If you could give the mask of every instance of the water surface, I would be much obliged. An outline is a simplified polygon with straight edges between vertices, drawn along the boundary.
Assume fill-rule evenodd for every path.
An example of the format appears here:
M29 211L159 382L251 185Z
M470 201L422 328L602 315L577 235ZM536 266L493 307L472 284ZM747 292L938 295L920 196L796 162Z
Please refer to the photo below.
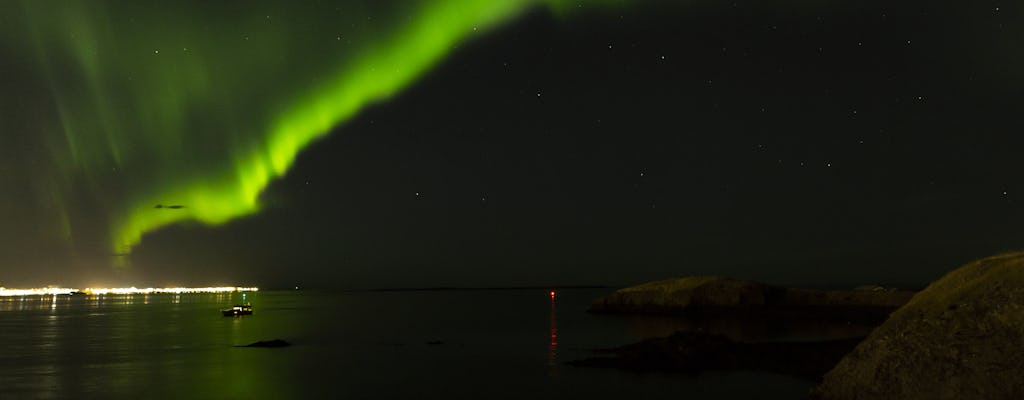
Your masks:
M336 292L292 291L247 293L245 300L254 304L254 316L222 317L218 310L242 301L241 294L181 294L0 298L0 398L208 398L233 399L340 398L454 398L607 399L666 397L683 398L804 398L812 383L784 376L754 372L708 373L693 376L665 373L643 374L614 370L570 367L563 362L592 355L588 349L618 346L689 325L674 319L603 316L585 313L588 303L608 290L577 289L559 291L554 301L546 290L421 291L405 292ZM277 337L294 344L280 349L232 347Z

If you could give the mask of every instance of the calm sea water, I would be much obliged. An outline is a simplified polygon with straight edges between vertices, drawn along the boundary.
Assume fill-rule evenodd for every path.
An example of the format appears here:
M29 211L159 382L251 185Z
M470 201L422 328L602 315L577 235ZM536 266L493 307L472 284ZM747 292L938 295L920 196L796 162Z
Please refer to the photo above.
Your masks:
M222 317L218 310L242 301L241 294L144 295L91 297L75 296L0 298L0 399L117 398L219 399L392 398L522 399L723 398L803 398L813 383L789 377L763 373L647 374L566 366L563 362L591 355L588 349L617 346L681 328L681 322L669 319L604 316L585 313L588 303L608 290L561 290L553 301L546 290L378 292L258 292L245 295L256 311L251 317ZM241 348L232 346L281 337L294 345L286 348ZM738 335L770 336L775 333L756 327L751 334L740 327Z

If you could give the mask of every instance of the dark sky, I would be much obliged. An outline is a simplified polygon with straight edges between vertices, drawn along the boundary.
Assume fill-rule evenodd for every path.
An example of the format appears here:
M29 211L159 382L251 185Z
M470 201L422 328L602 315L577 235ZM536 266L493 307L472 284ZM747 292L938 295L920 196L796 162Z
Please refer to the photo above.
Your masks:
M275 167L279 128L298 109L346 101L340 95L318 104L319 88L375 84L380 77L359 73L360 56L410 41L422 49L419 18L438 18L413 6L361 5L327 1L303 7L274 2L237 3L253 9L172 6L170 34L151 11L117 1L84 11L11 2L0 37L0 212L0 286L124 284L245 284L343 288L579 284L625 284L673 276L715 274L793 284L924 283L971 259L1020 247L1022 121L1018 113L1024 66L1020 4L999 2L903 1L819 2L747 1L640 2L564 9L564 4L519 6L505 18L441 46L438 58L385 95L372 96L349 115L333 115L279 175L269 174L255 207L214 215L222 189L250 178L234 173L254 149L271 148L266 170ZM201 63L128 59L126 53L149 46L148 38L210 45ZM121 226L139 214L148 222L139 240L125 241ZM89 31L93 53L54 39ZM323 37L354 46L336 54L315 43ZM268 55L230 40L271 42ZM162 43L163 54L189 47ZM156 204L183 205L181 209L154 208ZM273 20L275 28L252 26Z

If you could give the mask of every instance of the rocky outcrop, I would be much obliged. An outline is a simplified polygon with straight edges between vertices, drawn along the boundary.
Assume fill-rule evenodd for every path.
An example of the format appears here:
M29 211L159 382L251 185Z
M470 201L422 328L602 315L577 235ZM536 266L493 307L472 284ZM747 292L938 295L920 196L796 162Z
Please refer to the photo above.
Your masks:
M568 363L575 366L616 368L638 371L675 371L695 374L705 371L753 370L780 373L817 381L840 359L858 344L863 337L837 340L805 342L743 342L733 340L725 336L700 332L678 332L668 337L648 339L638 343L603 351L613 355L589 358Z
M274 340L263 341L259 341L251 343L247 345L241 346L234 346L237 347L253 347L276 348L285 347L290 346L290 343L284 340L280 339L272 339Z
M713 276L662 280L620 289L592 304L592 311L610 312L641 312L670 311L708 307L737 307L760 306L772 302L772 298L780 296L781 292L772 287L760 283Z
M700 315L705 314L726 314L733 315L748 314L763 317L828 318L881 322L894 310L909 301L915 292L888 289L876 290L843 290L830 291L776 287L761 283L714 276L661 280L621 289L591 304L591 312L614 313L668 314Z
M906 305L898 310L831 370L814 393L815 398L830 399L1024 399L1024 253L1009 253L978 260L951 272L918 294Z

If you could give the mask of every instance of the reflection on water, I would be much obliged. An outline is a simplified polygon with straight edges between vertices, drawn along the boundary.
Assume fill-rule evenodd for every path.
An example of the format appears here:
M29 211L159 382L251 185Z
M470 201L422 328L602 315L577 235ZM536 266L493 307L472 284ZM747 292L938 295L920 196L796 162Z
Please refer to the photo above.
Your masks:
M642 335L665 328L633 320L585 313L586 307L601 292L560 289L555 296L544 290L330 293L302 291L248 293L245 300L254 306L254 315L243 317L222 317L220 309L242 302L241 293L23 297L0 298L0 398L245 398L249 399L326 398L523 398L548 399L574 397L611 398L700 393L706 397L734 397L751 385L763 392L802 396L808 383L766 374L710 375L696 379L670 375L644 376L612 370L579 369L565 366L564 361L590 356L589 349L616 346L640 340ZM285 339L294 345L284 349L252 349L233 346L277 338Z
M217 320L212 318L197 318L206 306L214 306L231 298L229 294L203 295L169 295L136 294L132 295L65 295L10 297L0 298L0 398L65 398L86 393L119 393L123 395L144 395L144 385L179 380L192 372L184 366L170 369L166 366L181 362L174 349L198 349L195 345ZM203 308L182 307L181 302L199 305ZM216 367L203 372L216 372Z
M54 310L68 310L79 309L83 307L93 308L108 307L116 305L132 305L138 303L146 305L156 302L178 304L182 303L183 294L109 294L105 295L54 295L10 297L0 297L0 312L11 311ZM238 296L237 294L223 293L215 294L185 294L186 303L203 303L211 301L222 302ZM243 299L246 293L241 293Z
M550 328L550 341L548 349L548 356L549 376L553 377L557 377L558 353L558 331L557 327L556 296L556 291L550 291L550 310L549 314Z

